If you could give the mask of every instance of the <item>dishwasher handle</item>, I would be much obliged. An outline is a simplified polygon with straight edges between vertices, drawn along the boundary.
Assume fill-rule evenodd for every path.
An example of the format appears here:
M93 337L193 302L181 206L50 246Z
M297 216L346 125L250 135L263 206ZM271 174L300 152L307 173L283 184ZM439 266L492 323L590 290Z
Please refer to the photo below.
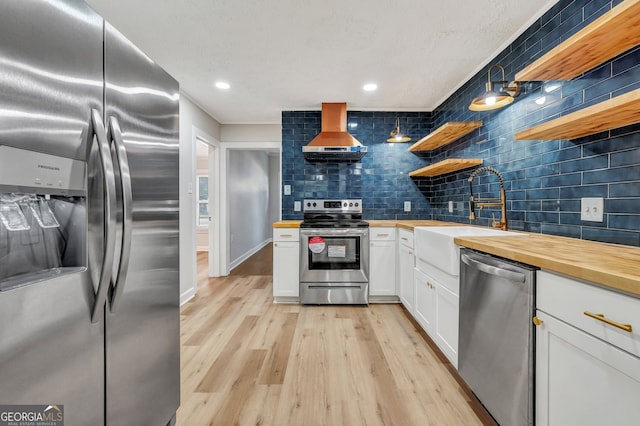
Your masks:
M469 253L461 253L460 258L463 263L482 272L500 277L516 283L521 283L525 282L527 275L523 273L506 269L501 264L502 262L494 260L494 259L488 256L482 256ZM495 263L493 265L489 263Z

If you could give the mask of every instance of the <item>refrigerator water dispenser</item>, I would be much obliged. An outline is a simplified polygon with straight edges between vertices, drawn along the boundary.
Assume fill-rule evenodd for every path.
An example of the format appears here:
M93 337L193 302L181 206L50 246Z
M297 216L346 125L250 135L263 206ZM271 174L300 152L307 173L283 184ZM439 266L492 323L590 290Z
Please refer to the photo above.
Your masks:
M84 166L79 161L8 147L2 147L2 155L0 169L5 170L0 188L0 292L36 283L49 278L76 271L86 266L85 254L86 222L84 185ZM60 182L55 187L46 185L50 181ZM12 175L6 174L7 169L13 169Z

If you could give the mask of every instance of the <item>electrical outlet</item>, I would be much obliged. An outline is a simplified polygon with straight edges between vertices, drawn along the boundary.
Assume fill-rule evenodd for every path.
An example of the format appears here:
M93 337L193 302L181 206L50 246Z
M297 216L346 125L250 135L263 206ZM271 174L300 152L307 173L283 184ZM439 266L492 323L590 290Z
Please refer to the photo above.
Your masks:
M294 201L294 211L298 212L301 211L301 202L299 201Z
M411 210L411 201L404 201L404 212L410 212Z
M452 213L454 209L453 201L449 201L448 204L448 212Z
M291 195L291 185L284 185L284 195Z
M581 221L603 222L604 200L601 196L596 198L581 198Z

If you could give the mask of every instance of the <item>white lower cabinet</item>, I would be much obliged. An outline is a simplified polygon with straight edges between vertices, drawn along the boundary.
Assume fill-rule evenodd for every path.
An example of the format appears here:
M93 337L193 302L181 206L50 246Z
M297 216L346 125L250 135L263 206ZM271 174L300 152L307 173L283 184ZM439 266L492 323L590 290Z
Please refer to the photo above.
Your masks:
M397 296L396 275L396 229L386 227L376 228L370 228L370 245L369 256L370 260L369 269L369 296Z
M398 294L403 305L412 315L414 315L415 295L414 272L415 263L414 244L414 236L413 232L406 229L400 228L398 232Z
M640 359L637 355L640 351L640 321L640 300L566 277L539 270L537 282L537 317L541 322L536 328L536 425L617 425L636 425L640 423ZM626 331L585 314L585 311L601 315L623 326L632 324L632 331Z
M572 425L617 425L637 425L640 421L640 405L637 400L640 395L640 359L538 310L537 317L544 322L536 330L536 425Z
M275 301L284 301L295 302L299 297L299 259L300 255L299 230L295 229L281 228L283 229L274 229L273 256L273 293Z
M414 269L415 295L415 313L414 317L427 333L428 334L433 337L435 333L436 307L436 289L432 279L417 269Z
M444 286L436 284L436 342L440 348L451 362L457 368L459 312L459 297Z
M415 313L414 317L454 366L457 368L459 310L459 297L440 281L419 268L414 268L414 276L416 297L415 302Z

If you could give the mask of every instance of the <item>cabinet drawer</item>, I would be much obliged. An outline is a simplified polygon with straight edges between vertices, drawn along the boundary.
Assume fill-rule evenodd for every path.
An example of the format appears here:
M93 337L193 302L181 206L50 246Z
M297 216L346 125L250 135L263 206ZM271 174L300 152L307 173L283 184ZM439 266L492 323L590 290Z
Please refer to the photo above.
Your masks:
M399 229L398 232L399 239L400 243L408 247L413 248L414 246L414 233L408 230L404 229Z
M299 242L299 229L295 228L274 228L273 231L273 241L294 241Z
M386 241L394 241L396 238L396 228L384 227L373 227L369 229L369 240Z
M612 291L590 283L562 275L545 271L537 271L537 309L547 313L622 349L640 357L640 299ZM590 317L586 314L604 315L602 319ZM632 331L625 331L619 327L631 326ZM614 324L607 323L601 319L612 320Z

